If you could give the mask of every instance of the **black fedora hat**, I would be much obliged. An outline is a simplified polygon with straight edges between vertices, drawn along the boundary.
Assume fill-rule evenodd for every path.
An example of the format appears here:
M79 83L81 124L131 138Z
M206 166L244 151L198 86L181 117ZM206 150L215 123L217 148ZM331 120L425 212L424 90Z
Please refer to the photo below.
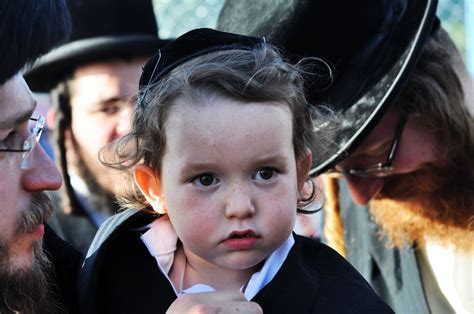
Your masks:
M324 89L316 88L310 82L307 92L309 100L314 104L323 104L342 114L341 131L336 140L338 147L337 152L314 168L311 173L319 174L331 167L358 145L373 128L403 87L409 77L421 54L427 39L437 23L436 14L437 0L360 0L356 1L338 0L266 0L250 2L226 0L219 17L217 29L255 36L265 36L270 43L285 49L289 58L318 57L328 62L332 68L333 81L329 87Z
M169 40L161 40L158 36L158 30L151 0L67 0L72 20L72 35L69 41L41 58L31 67L25 70L24 75L32 91L45 92L50 90L73 71L78 65L115 58L127 58L139 56L151 56L160 48L167 44Z

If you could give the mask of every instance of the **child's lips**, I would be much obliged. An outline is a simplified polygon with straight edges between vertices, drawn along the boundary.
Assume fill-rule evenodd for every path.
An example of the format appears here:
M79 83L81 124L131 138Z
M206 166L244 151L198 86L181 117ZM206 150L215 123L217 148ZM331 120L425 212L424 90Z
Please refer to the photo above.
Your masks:
M227 249L232 250L248 250L254 248L260 238L253 230L248 229L248 230L237 231L233 231L222 243Z

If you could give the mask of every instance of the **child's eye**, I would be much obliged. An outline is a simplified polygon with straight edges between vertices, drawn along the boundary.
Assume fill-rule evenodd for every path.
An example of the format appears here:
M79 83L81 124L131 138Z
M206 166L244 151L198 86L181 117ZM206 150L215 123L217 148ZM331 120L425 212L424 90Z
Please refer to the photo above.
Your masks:
M261 168L257 170L257 171L253 177L253 179L261 181L267 181L271 179L275 176L276 172L276 169L269 167L264 167L266 168Z
M219 182L219 181L214 175L210 174L202 174L192 179L192 182L196 185L201 187L205 187L213 185Z

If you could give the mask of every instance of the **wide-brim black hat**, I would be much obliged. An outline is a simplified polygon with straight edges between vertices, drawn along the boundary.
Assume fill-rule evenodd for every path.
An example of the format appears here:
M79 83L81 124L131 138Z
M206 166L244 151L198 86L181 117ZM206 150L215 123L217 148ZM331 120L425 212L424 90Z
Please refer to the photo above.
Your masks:
M170 41L158 38L158 29L153 11L151 0L68 0L68 4L72 20L72 35L69 41L41 58L31 67L25 70L24 75L31 89L37 92L48 92L65 78L71 75L72 71L80 65L119 58L149 57Z
M327 62L332 68L333 82L324 88L320 83L321 77L315 76L320 82L309 82L307 92L309 101L316 105L323 104L340 113L342 117L340 133L335 141L338 146L337 152L312 170L313 174L321 173L331 167L359 144L382 117L384 112L403 88L419 58L437 20L436 15L437 0L360 0L356 1L338 0L270 0L249 2L226 0L219 17L217 29L255 36L265 36L269 42L284 49L290 59L296 61L304 57L317 57Z

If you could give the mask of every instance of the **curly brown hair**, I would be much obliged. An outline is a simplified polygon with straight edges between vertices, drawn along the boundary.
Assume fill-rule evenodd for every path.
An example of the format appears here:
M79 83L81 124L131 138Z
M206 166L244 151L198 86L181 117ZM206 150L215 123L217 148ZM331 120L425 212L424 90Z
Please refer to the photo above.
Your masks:
M235 49L211 52L192 59L175 68L152 86L148 86L144 98L135 104L131 132L120 140L106 147L101 154L101 160L106 166L129 173L131 190L118 197L123 207L144 209L150 206L135 185L131 174L135 165L142 163L159 171L166 146L166 127L167 117L178 99L187 98L201 100L213 95L217 95L243 102L277 102L289 107L293 120L293 142L296 159L303 158L309 149L312 151L314 164L320 163L329 154L331 133L335 130L326 124L334 125L334 116L328 111L323 112L308 104L304 91L304 67L286 62L275 48L269 44L263 42L259 47L251 50ZM327 125L323 128L316 128L323 123ZM200 101L192 102L197 105Z

